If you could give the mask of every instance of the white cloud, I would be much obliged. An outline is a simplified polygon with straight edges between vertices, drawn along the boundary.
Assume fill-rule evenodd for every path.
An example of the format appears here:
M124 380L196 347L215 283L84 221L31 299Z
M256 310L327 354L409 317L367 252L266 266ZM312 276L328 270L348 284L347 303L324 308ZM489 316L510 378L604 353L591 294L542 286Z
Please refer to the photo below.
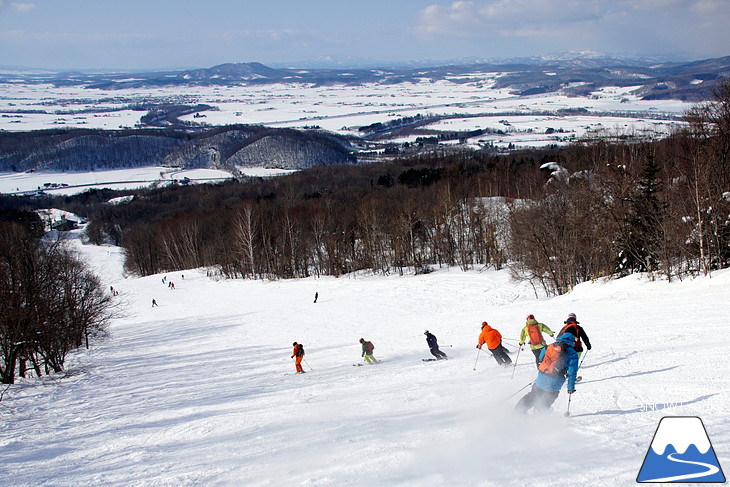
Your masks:
M32 3L22 3L14 2L10 4L13 9L19 12L25 13L34 10L36 7L36 5ZM2 3L0 3L0 6L2 6Z
M730 41L727 26L730 21L730 0L565 0L558 2L551 0L459 0L448 5L432 4L417 12L418 24L414 30L424 38L470 38L506 46L521 42L527 48L528 42L533 43L531 50L544 52L551 49L592 49L613 52L642 52L657 51L664 47L666 51L699 50L711 43L716 51L726 51Z

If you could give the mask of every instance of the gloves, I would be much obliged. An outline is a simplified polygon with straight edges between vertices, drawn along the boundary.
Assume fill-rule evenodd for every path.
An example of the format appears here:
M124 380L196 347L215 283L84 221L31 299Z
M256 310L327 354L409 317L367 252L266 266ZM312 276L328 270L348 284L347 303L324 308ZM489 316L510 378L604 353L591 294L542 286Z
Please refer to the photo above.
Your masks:
M524 346L524 344L520 343L519 345L519 349L522 350Z
M591 350L591 346L587 344L586 346L587 350Z
M481 349L482 347L479 343L476 347L476 348Z

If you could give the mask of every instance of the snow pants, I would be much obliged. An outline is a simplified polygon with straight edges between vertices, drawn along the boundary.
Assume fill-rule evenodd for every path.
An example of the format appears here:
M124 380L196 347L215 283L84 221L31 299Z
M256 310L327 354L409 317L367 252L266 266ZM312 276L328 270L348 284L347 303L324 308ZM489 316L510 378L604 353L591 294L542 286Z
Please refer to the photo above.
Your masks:
M441 351L438 347L435 347L430 349L431 354L438 359L447 359L447 358L446 354Z
M295 358L295 362L296 372L300 372L299 373L303 372L303 368L301 364L302 360L303 360L303 356L298 356Z
M377 361L372 354L365 354L364 357L365 362L369 363L367 364L372 364L377 362Z
M536 364L539 368L540 361L539 357L544 347L540 347L542 348L535 349L531 349L531 350L535 357Z
M500 345L494 349L490 349L498 364L504 366L510 365L512 362L510 358L507 354L504 347L500 344Z
M547 411L552 405L559 395L559 391L546 391L533 384L531 391L522 398L515 406L515 411L526 414L533 407L535 412L542 411Z

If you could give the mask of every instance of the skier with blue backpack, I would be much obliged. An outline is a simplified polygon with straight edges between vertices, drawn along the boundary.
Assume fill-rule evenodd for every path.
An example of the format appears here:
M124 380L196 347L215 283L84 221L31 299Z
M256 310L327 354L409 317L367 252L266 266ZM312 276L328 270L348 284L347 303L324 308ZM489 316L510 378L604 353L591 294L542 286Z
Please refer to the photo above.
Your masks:
M554 343L544 347L540 355L540 364L538 368L538 375L530 392L523 397L515 406L515 411L526 414L532 409L536 411L547 411L557 398L561 389L567 378L567 390L569 395L575 393L576 376L578 368L578 356L574 348L575 342L575 336L570 333L564 333L558 337Z

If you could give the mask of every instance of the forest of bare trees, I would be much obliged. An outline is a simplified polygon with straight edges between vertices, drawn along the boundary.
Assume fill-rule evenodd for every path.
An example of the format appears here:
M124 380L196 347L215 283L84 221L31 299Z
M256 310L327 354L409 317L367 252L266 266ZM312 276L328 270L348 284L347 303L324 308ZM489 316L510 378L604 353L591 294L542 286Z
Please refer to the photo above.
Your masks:
M36 377L63 370L68 352L87 344L90 336L102 333L114 307L110 294L104 292L99 280L84 263L69 250L61 240L51 241L43 237L43 226L36 213L5 210L0 215L0 383L11 384L19 377L24 377L30 372Z
M638 141L630 137L585 139L565 147L501 154L484 151L438 151L379 164L315 167L286 177L195 188L180 188L139 195L132 202L112 208L98 206L89 232L98 240L111 239L125 248L128 271L141 275L206 266L228 277L258 279L291 278L315 275L339 275L359 271L378 273L427 272L435 267L457 266L463 269L510 266L516 278L527 279L550 294L561 294L584 281L639 272L676 279L730 266L730 172L727 165L730 148L730 83L720 87L714 100L697 106L687 114L687 127L663 139Z

